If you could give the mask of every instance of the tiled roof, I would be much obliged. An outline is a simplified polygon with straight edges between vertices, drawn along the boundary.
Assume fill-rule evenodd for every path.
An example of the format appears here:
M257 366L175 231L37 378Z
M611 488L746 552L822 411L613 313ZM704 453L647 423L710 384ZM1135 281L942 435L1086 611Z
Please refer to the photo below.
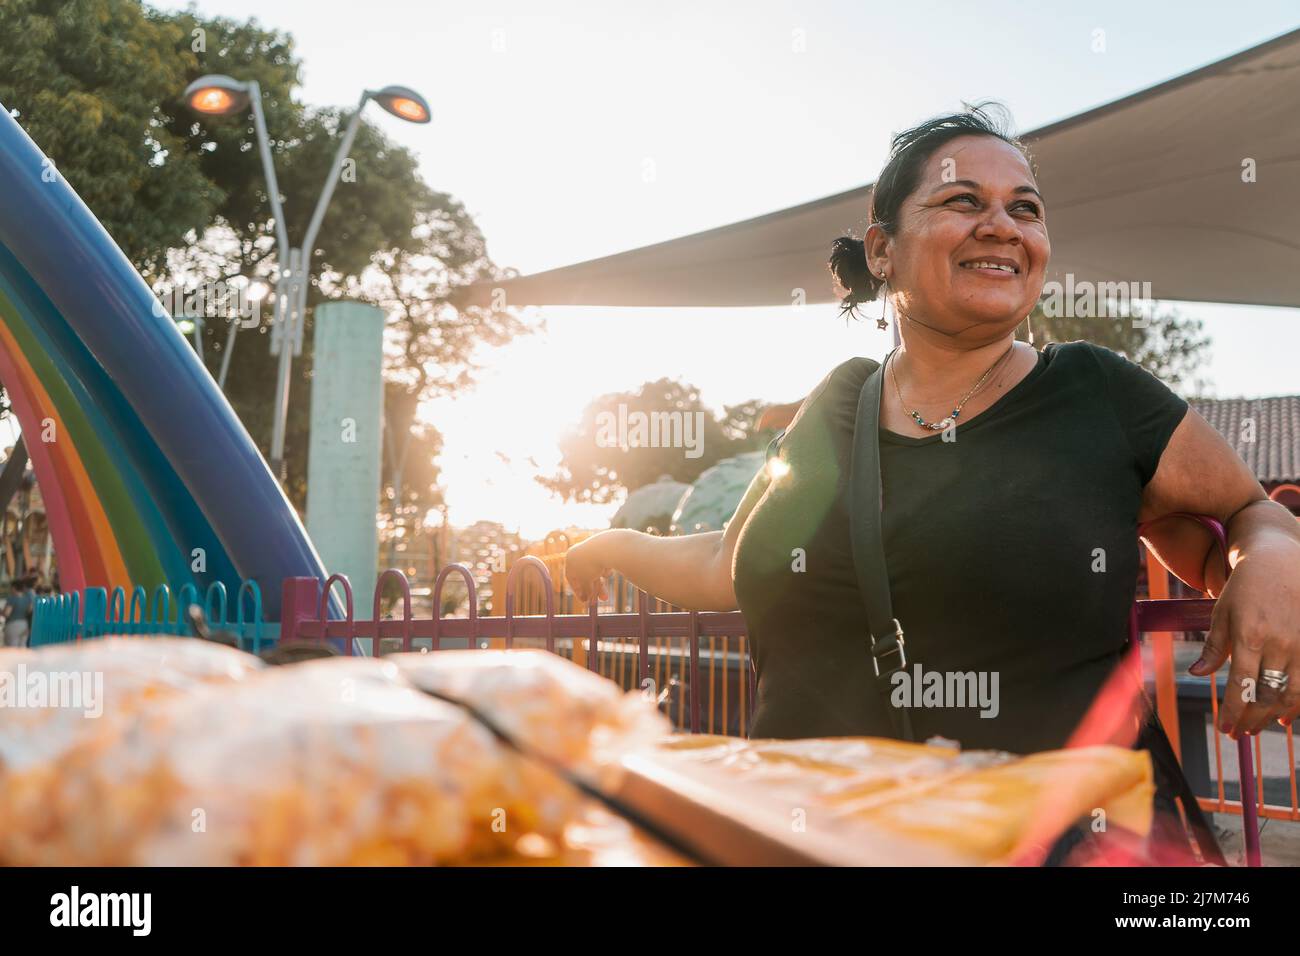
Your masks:
M1263 483L1300 481L1300 395L1255 399L1190 399L1190 405L1221 433Z

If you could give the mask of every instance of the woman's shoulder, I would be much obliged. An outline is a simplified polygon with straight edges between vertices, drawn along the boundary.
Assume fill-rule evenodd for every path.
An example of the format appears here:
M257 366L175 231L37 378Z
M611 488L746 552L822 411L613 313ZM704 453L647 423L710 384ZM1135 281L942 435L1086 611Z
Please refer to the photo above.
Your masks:
M856 355L831 369L806 397L791 423L791 428L803 416L822 408L837 407L851 396L856 408L856 398L867 378L880 364L877 360Z
M768 445L768 458L777 452L785 436L792 433L801 422L809 419L842 424L847 420L851 426L853 414L856 410L858 397L866 378L880 365L877 360L864 357L853 357L832 368L806 396L789 422ZM826 429L813 429L821 432Z
M1050 365L1056 365L1063 368L1077 368L1082 367L1095 370L1110 357L1120 358L1117 353L1091 342L1084 340L1074 340L1066 342L1050 342L1043 346L1041 353Z
M1042 354L1051 362L1058 362L1062 365L1074 366L1078 365L1100 370L1104 372L1135 364L1120 352L1087 340L1074 340L1065 342L1051 342L1042 347Z
M1083 374L1100 375L1109 387L1122 390L1128 387L1149 387L1157 384L1164 387L1157 377L1139 363L1112 349L1086 340L1076 340L1062 343L1049 343L1043 347L1042 352L1050 365Z
M861 356L856 356L837 365L829 372L818 386L818 390L854 389L859 391L868 376L881 364L878 360Z

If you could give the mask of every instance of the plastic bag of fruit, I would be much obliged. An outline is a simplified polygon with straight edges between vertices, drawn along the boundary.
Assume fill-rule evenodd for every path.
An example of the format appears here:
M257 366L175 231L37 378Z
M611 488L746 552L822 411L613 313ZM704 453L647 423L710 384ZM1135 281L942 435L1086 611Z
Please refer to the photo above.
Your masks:
M225 679L159 675L161 641L152 653L108 651L116 665L134 654L135 667L104 697L113 721L98 731L62 734L57 721L31 722L23 773L0 774L0 814L15 813L24 823L0 831L0 863L36 865L308 865L464 863L508 857L525 837L563 846L566 829L582 812L580 793L551 769L506 747L464 709L427 695L417 685L461 699L488 714L523 745L590 775L608 764L615 749L658 737L670 728L651 703L553 655L536 652L442 652L385 659L336 658L261 669L255 659L200 641L182 638L179 659L208 662L192 670L225 674ZM86 662L64 654L56 663ZM233 670L215 666L224 657Z
M75 806L75 782L62 779L58 765L74 749L85 755L108 750L128 726L132 716L164 699L184 694L200 687L239 681L263 669L258 658L228 647L187 638L122 637L54 645L31 650L7 650L0 654L0 862L8 862L26 841L42 841Z
M130 714L154 700L185 692L207 683L237 681L265 667L255 656L222 645L188 638L165 637L116 637L50 645L35 650L13 649L0 652L0 776L47 761L84 738L107 732L117 719Z
M332 659L269 669L245 682L199 688L138 711L123 734L106 748L74 747L54 767L69 791L55 827L18 846L8 862L53 865L258 865L432 864L463 859L497 839L486 824L505 798L499 749L489 734L457 708L427 697L404 683L393 666L369 659Z
M624 692L617 684L555 654L538 649L461 650L397 654L384 658L398 666L404 677L416 686L474 705L528 750L540 753L597 779L616 771L616 758L630 749L651 744L672 733L672 724L641 692Z

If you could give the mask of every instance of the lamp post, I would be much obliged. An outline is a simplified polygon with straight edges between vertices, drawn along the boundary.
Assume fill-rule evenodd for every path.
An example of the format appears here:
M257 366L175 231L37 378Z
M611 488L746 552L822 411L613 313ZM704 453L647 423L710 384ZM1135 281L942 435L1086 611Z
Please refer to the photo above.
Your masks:
M203 360L202 330L205 323L201 316L193 318L172 316L178 328L183 334L188 333L193 334L196 353L202 363Z
M296 249L290 248L262 109L260 88L256 81L241 82L225 75L206 75L189 84L184 95L191 108L206 115L221 116L239 113L251 104L276 228L279 267L276 274L271 342L271 354L279 357L274 406L270 464L277 478L284 480L284 449L292 359L301 352L303 324L311 264L317 235L359 125L364 105L373 98L384 110L404 121L421 124L431 121L431 110L426 100L416 92L403 86L388 86L377 91L365 90L347 126L301 245ZM238 324L233 322L227 343L228 357Z

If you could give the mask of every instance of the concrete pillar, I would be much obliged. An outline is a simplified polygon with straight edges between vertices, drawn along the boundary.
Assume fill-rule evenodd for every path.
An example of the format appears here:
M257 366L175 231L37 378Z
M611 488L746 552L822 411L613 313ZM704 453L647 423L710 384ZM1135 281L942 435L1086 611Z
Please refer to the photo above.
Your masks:
M357 609L370 607L377 576L378 548L376 520L381 476L383 394L382 373L382 344L385 315L378 307L352 301L321 304L315 311L314 350L308 471L307 530L328 572L346 574L353 588Z

